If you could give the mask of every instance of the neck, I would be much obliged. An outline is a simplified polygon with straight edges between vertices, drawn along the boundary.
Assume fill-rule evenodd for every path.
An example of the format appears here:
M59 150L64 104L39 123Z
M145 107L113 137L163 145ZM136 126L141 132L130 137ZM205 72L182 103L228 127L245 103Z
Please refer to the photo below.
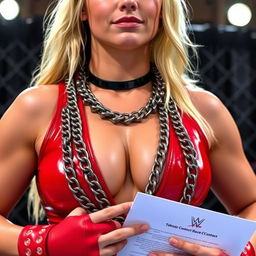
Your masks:
M87 70L87 76L88 82L89 82L95 85L104 89L117 90L128 90L137 88L145 85L151 81L152 79L152 72L151 70L146 74L143 76L132 80L124 81L114 81L104 80L92 74L88 68Z
M90 62L89 67L90 71L96 76L102 79L112 81L126 81L135 79L144 75L150 70L150 60L148 50L143 47L133 50L128 50L108 49L101 47L92 47L92 53Z

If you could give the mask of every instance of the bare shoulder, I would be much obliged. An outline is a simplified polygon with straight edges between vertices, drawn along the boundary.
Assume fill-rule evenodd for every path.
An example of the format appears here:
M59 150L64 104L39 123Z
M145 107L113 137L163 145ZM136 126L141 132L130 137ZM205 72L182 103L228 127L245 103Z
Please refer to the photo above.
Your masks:
M192 101L194 105L200 113L209 124L213 130L214 133L219 143L230 142L231 145L236 140L236 144L240 143L240 137L238 129L236 124L232 116L229 111L219 98L210 92L196 87L188 87L188 92Z
M215 95L212 93L201 88L197 87L187 86L189 87L186 87L192 101L195 106L204 118L210 123L211 119L215 119L217 114L218 115L226 108L219 98Z
M2 134L6 133L7 134L17 135L16 137L21 138L21 134L24 138L28 137L28 140L34 140L37 136L40 130L45 124L49 122L55 109L58 95L58 85L44 85L40 86L29 88L20 93L2 117L0 124L0 129Z
M15 107L17 107L16 109L22 110L24 114L32 115L35 117L39 114L46 113L55 107L56 102L58 95L58 85L54 84L52 85L42 85L29 88L20 93L17 97L14 102Z

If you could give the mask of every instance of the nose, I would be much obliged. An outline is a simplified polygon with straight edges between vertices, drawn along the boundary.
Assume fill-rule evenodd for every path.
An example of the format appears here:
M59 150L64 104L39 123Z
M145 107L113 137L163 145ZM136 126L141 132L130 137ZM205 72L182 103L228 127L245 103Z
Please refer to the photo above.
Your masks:
M128 11L126 12L136 11L138 6L137 5L137 0L122 0L120 3L120 11Z

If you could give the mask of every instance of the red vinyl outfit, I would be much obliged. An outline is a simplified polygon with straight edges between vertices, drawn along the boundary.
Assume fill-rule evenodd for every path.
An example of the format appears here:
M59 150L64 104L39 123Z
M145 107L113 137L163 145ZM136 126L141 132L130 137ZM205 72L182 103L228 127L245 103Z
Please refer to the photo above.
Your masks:
M61 110L66 104L66 100L65 84L59 84L59 96L55 114L43 142L39 155L37 182L40 196L47 216L50 223L58 223L71 211L79 205L69 189L63 168L62 151L61 147L62 143L61 138ZM170 120L170 137L169 148L164 169L164 173L158 189L155 196L157 196L178 201L181 197L185 184L185 179L187 175L186 166L183 155ZM205 198L209 190L211 183L211 171L208 156L208 143L204 134L196 122L187 115L183 114L183 123L187 130L194 145L198 158L199 171L195 193L192 200L192 205L200 205ZM94 155L90 140L87 124L85 112L82 100L79 96L78 103L83 125L83 138L87 148L92 165L92 168L98 177L100 183L112 205L116 204L104 180ZM74 161L78 179L83 189L93 202L97 205L93 195L83 176L82 170L79 168L75 151L74 154Z
M43 142L39 155L37 179L37 184L40 196L50 225L37 225L24 227L19 237L18 248L20 256L72 256L100 256L98 243L98 239L100 235L107 233L116 229L116 224L112 221L108 221L101 223L93 223L90 218L89 214L65 217L74 209L79 206L68 186L63 167L62 152L61 111L66 105L67 98L65 86L62 82L59 86L59 94L55 114ZM187 169L182 151L174 131L171 121L169 121L170 132L169 147L161 181L155 195L164 198L178 201L182 196L187 174ZM211 183L211 171L208 156L208 144L204 134L196 122L185 113L182 117L183 123L187 130L196 151L198 160L198 177L195 192L191 204L197 206L201 204L205 198L209 190ZM108 188L105 182L96 160L90 140L86 117L82 99L78 96L78 103L83 126L83 138L87 148L93 171L94 171L111 204L114 205L115 201ZM77 176L81 186L94 204L98 205L88 185L78 164L76 152L74 152L74 163ZM254 250L249 242L241 256L254 256Z

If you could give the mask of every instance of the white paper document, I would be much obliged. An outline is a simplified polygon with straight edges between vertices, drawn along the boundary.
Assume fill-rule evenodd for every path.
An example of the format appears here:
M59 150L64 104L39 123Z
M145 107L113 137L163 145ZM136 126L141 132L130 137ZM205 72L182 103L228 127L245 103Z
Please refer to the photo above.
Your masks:
M150 227L149 231L143 234L129 238L127 244L123 250L118 253L118 256L145 256L152 251L161 251L173 253L181 253L167 242L170 237L178 237L194 243L200 244L206 246L219 248L225 251L228 255L235 256L239 256L248 241L256 229L256 222L204 209L157 197L142 193L138 193L130 210L125 221L124 226L140 223L148 223Z

